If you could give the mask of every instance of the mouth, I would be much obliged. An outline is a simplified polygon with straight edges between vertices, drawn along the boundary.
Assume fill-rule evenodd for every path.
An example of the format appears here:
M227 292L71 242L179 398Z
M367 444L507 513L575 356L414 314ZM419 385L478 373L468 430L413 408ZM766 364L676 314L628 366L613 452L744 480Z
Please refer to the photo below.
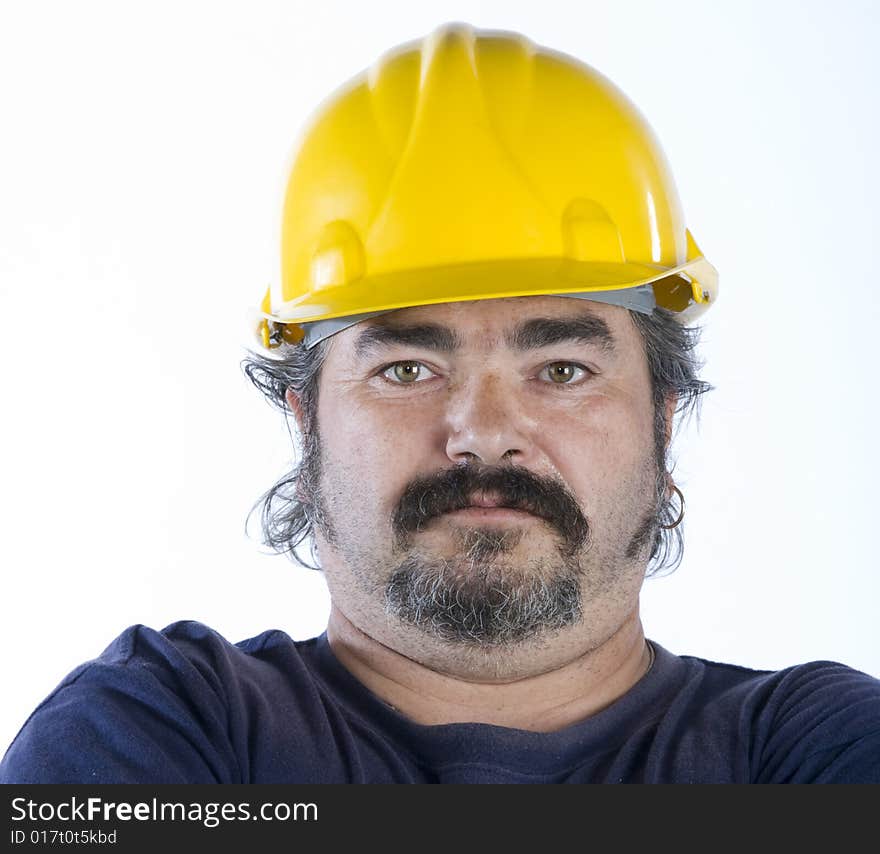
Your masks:
M469 500L468 506L473 507L497 507L502 503L500 497L496 494L489 492L474 492L468 496Z
M477 520L512 521L538 520L537 516L525 509L504 505L499 496L487 493L476 493L471 495L469 505L458 510L451 511L445 514L453 518Z
M505 521L539 520L535 515L527 511L514 508L498 506L471 506L444 514L452 518L466 518Z

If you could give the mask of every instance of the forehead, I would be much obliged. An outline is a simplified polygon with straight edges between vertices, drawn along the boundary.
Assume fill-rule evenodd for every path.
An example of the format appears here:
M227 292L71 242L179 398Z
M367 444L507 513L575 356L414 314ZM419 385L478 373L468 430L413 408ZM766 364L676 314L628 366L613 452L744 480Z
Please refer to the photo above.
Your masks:
M627 309L576 297L536 296L488 299L409 307L389 312L351 326L331 338L332 349L338 349L342 355L359 360L396 344L416 344L449 353L469 349L487 351L503 348L524 351L563 342L573 342L598 348L608 355L622 355L641 342Z

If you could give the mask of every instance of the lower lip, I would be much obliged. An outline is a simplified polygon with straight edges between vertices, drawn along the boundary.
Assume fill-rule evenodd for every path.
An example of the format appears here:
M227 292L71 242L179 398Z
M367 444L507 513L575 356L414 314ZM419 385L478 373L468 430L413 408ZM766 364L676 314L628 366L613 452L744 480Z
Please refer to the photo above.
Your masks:
M525 511L509 508L496 508L471 507L445 514L454 518L459 518L475 520L510 521L519 521L532 520L539 521L538 517Z

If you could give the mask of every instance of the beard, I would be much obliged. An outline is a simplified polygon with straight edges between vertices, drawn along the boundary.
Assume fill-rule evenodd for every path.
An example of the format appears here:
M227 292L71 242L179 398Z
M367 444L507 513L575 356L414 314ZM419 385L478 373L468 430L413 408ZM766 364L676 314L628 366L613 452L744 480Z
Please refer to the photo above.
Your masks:
M343 554L355 580L371 600L381 596L385 615L443 641L475 648L517 644L580 622L582 618L581 590L582 570L575 557L590 543L589 525L572 494L554 480L517 467L460 466L429 474L408 484L392 519L393 538L390 573L388 562L338 528L324 492L321 465L313 458L310 496L314 522L327 542ZM450 531L455 547L451 555L445 547L440 555L415 539L431 520L468 505L468 495L479 489L499 492L505 504L532 512L560 534L556 552L528 562L511 555L528 531L522 527L452 526Z
M582 618L581 587L581 568L573 559L560 551L559 562L548 568L544 560L525 567L507 564L501 557L514 549L524 534L523 530L483 528L456 529L460 549L454 558L439 558L416 551L407 556L390 577L385 588L385 613L444 641L479 647L507 645L521 643L578 623Z
M613 584L612 571L587 571L582 560L593 546L591 526L572 493L558 481L515 466L459 466L426 475L408 485L393 516L391 561L358 537L354 530L336 527L337 507L344 506L348 495L333 488L329 503L321 447L316 441L302 478L311 521L327 542L343 556L354 581L370 599L383 605L386 617L415 628L436 639L473 651L510 647L530 641L534 642L583 621L583 598ZM450 526L454 548L431 549L416 538L433 519L467 505L467 496L477 488L499 492L506 504L537 514L557 535L556 548L528 560L512 553L533 526ZM635 558L652 538L658 521L655 512L645 514L625 549L626 558ZM333 483L351 482L354 478L343 469L334 471Z

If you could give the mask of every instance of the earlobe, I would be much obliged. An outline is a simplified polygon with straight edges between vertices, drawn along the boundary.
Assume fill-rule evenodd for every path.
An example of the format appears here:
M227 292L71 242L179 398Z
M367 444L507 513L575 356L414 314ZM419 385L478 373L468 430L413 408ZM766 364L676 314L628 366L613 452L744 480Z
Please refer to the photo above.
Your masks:
M293 392L292 388L288 388L285 394L285 398L289 407L293 413L297 423L298 428L301 433L303 432L303 413L300 398Z

